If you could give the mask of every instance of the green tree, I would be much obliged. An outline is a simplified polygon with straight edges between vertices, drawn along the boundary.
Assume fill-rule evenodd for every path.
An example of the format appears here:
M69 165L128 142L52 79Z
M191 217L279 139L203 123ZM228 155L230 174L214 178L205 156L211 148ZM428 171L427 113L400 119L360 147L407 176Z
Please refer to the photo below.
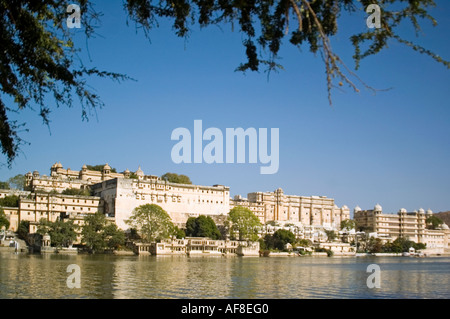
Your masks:
M443 223L443 222L441 219L434 215L432 215L426 218L427 229L436 229L440 227Z
M114 223L109 223L111 224L107 224L104 228L104 239L106 243L106 247L109 249L117 249L125 243L126 237L124 232L118 228L116 224Z
M82 236L82 243L85 244L89 251L93 253L101 252L107 249L116 249L118 246L123 244L125 240L125 235L122 230L118 229L116 225L109 222L104 214L99 212L87 215L84 219L84 223L81 234Z
M28 240L28 236L29 232L30 221L23 220L19 223L17 231L18 238L26 241Z
M14 189L23 190L25 186L25 182L26 180L25 175L21 174L19 174L15 176L8 179L8 183L10 186L10 188Z
M90 196L91 194L91 193L89 189L84 189L70 188L66 188L68 189L64 189L61 193L65 195L71 195L86 196Z
M86 165L86 168L89 170L95 171L102 172L105 166L105 164L100 164L96 165ZM115 168L111 168L110 171L113 173L117 173L117 170Z
M327 241L331 242L335 240L337 236L336 235L335 231L331 230L326 230L325 232L327 236Z
M169 238L174 233L174 226L168 213L158 205L154 204L146 204L135 208L132 213L129 220L126 221L126 223L137 230L144 242L154 242L165 238Z
M52 222L45 219L41 219L38 226L37 231L38 234L43 235L47 234L50 235L51 241L52 246L57 247L67 247L71 245L75 241L77 237L77 233L78 225L74 224L73 220L66 220L68 221L59 220Z
M251 210L245 207L237 206L230 210L227 221L230 225L229 229L231 237L234 238L236 233L238 234L238 239L243 240L256 241L258 238L258 232L261 225L259 218L253 214Z
M19 196L15 195L9 195L2 198L0 200L0 207L18 207L19 205Z
M186 235L193 237L207 237L213 239L221 239L221 234L213 219L209 216L201 215L196 218L192 217L188 218L186 225Z
M236 1L230 0L212 1L177 1L125 0L124 7L130 19L148 36L153 27L158 25L158 19L163 18L173 21L173 30L178 37L187 37L194 27L237 25L241 31L246 61L237 67L237 71L273 71L283 68L278 62L283 40L301 49L306 46L314 54L319 53L323 57L328 94L331 103L331 89L346 84L355 91L360 91L354 83L360 79L331 48L330 37L338 34L338 18L345 13L364 12L369 3L378 4L382 10L380 28L366 29L349 37L354 49L353 59L357 70L362 59L379 52L393 41L406 45L418 52L429 56L449 68L450 64L438 55L404 38L398 30L406 22L411 22L416 33L420 34L421 24L426 21L438 24L428 11L436 5L433 0L374 0L368 1L344 0ZM75 34L64 23L68 15L66 11L71 1L29 0L18 1L0 0L0 42L2 46L0 57L2 72L0 83L0 137L1 149L10 166L17 154L20 146L26 143L19 135L26 125L10 118L10 114L29 108L36 109L44 123L48 125L51 106L58 107L62 105L70 106L74 105L74 98L78 98L83 119L88 119L90 111L103 106L101 99L89 85L88 80L94 76L111 78L119 81L129 79L126 75L86 67L87 63L80 58L80 49L75 42ZM90 0L80 0L81 23L86 40L92 37L99 22L100 13L95 10ZM364 87L371 88L361 81Z
M178 239L181 239L186 237L186 234L184 230L179 228L180 227L176 226L174 228L174 233L173 231L174 236Z
M296 240L295 236L291 231L284 229L279 229L272 235L266 235L264 238L265 246L267 249L271 249L284 250L287 243L288 244L295 244Z
M8 182L6 181L0 181L0 189L2 189L9 190L10 188L10 186Z
M370 237L368 240L368 242L366 248L369 253L381 253L383 250L383 246L382 241L380 238Z
M193 184L188 176L174 173L169 173L169 172L161 176L161 179L169 182L181 184Z
M4 226L5 230L7 230L9 229L10 223L2 207L0 207L0 231Z
M341 230L346 230L348 231L356 228L356 222L355 220L347 219L342 221L341 220L340 226Z

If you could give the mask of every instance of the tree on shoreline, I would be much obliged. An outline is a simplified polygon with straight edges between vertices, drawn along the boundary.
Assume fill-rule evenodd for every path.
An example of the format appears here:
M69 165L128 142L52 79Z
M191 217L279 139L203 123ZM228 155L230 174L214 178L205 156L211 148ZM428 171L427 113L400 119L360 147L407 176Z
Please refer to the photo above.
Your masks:
M45 219L41 219L37 229L37 233L42 236L46 234L50 235L51 241L52 246L59 247L67 247L71 245L75 241L77 237L77 233L78 225L74 224L73 220L66 220L68 221L59 220L52 222Z
M291 231L284 229L278 229L273 235L267 234L264 238L264 245L265 249L271 249L284 250L287 243L292 245L296 243L295 233L294 235Z
M235 238L238 233L238 240L243 240L254 241L258 240L258 235L259 229L261 225L259 218L255 216L251 210L245 207L237 206L230 210L227 220L227 224L229 224L230 237Z
M109 222L104 214L97 212L98 213L87 215L84 219L84 224L81 232L82 240L82 244L86 245L86 246L91 253L101 252L108 249L110 250L118 248L125 243L125 235L123 231L119 229L115 223Z
M168 213L158 205L154 204L146 204L135 208L126 223L138 231L142 241L150 243L169 237L174 234L175 228Z
M4 226L5 230L5 231L9 229L10 223L6 216L2 207L0 207L0 230L2 230Z
M207 237L213 239L221 239L222 235L214 221L210 216L201 215L196 218L192 217L188 218L186 225L186 236L197 237Z

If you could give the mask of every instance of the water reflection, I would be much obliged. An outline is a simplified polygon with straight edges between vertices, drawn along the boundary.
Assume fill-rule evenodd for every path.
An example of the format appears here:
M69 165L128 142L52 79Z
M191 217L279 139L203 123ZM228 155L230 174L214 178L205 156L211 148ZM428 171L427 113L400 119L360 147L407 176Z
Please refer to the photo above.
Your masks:
M450 298L450 258L341 258L233 258L171 257L92 255L31 255L0 252L0 298L7 298L169 298L350 298ZM367 266L375 262L381 266L381 289L369 289L365 283L369 274L366 272ZM69 264L78 264L81 269L81 288L68 289L65 281L69 275L66 270Z

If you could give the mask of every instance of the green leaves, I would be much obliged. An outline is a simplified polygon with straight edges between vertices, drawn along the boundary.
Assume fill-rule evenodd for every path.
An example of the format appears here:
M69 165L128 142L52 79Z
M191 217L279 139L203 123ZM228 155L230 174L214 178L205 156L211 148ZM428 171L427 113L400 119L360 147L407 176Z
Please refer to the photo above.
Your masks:
M221 239L221 234L214 221L210 216L201 215L197 218L193 217L188 218L186 225L186 236L195 237L207 237L213 239Z
M237 206L230 210L228 217L228 222L231 226L230 227L230 234L233 238L237 232L238 236L238 240L243 240L256 241L258 238L258 232L261 225L259 218L255 216L251 210L245 207Z
M166 211L156 204L145 204L134 209L130 218L126 223L136 230L140 235L143 241L151 243L169 237L173 234L175 229L170 217Z
M2 46L0 53L0 107L0 146L9 166L15 158L21 146L26 143L19 135L25 124L11 120L9 112L17 113L26 108L37 109L37 113L45 125L49 125L51 109L62 105L72 107L74 97L78 97L82 112L82 119L88 119L88 113L93 109L102 107L103 103L98 95L93 93L87 84L87 77L93 76L106 77L118 80L129 79L124 75L111 72L100 71L95 68L86 68L77 56L80 48L76 48L72 39L73 35L65 25L66 11L69 1L52 1L48 0L12 2L8 0L0 0L0 42ZM79 4L83 13L81 17L86 37L91 37L95 26L94 22L98 15L92 8L87 0L80 0ZM8 97L14 104L6 104Z
M1 206L0 209L0 229L1 231L4 227L6 231L7 230L9 229L10 223L4 212L3 208Z
M169 173L169 172L161 176L161 179L172 183L185 184L192 184L192 183L189 177L185 175L173 173Z
M45 235L46 234L50 235L51 241L52 246L59 247L67 247L73 243L76 240L77 236L76 230L79 228L75 225L73 220L66 220L68 221L59 220L52 222L45 219L41 219L38 226L37 233L41 235Z
M82 243L86 245L91 252L101 252L107 249L116 249L125 242L125 235L123 231L119 229L115 223L109 222L104 214L97 212L98 213L87 215L84 220L84 224L81 232L82 238Z
M338 33L338 20L342 12L361 13L361 24L364 25L365 9L370 3L381 6L381 29L369 29L351 36L350 41L354 48L355 69L359 68L362 59L380 52L393 40L406 45L419 53L427 55L450 69L450 62L433 52L400 36L398 28L408 22L407 27L411 27L419 36L422 22L430 22L434 26L438 23L428 12L436 5L433 0L262 0L174 0L170 1L126 0L124 7L130 18L148 36L153 27L158 26L158 18L172 19L174 34L186 38L197 23L202 27L230 24L232 28L237 24L242 35L246 61L237 66L236 71L276 71L283 68L277 61L285 37L296 47L308 46L311 52L320 54L324 59L328 97L331 105L331 89L346 84L355 91L360 92L354 80L368 89L376 91L356 76L344 63L331 47L330 38ZM71 108L78 97L82 119L87 121L91 111L103 107L100 97L92 91L87 83L88 78L95 76L109 78L120 82L131 78L125 75L86 67L78 57L79 49L73 40L73 34L65 25L66 11L69 1L31 0L18 1L0 0L0 93L0 148L10 167L20 149L26 142L19 135L25 124L11 119L11 112L17 113L26 108L34 108L45 125L49 125L51 112L54 107L67 106ZM101 14L95 11L89 0L80 0L81 22L86 38L91 37Z

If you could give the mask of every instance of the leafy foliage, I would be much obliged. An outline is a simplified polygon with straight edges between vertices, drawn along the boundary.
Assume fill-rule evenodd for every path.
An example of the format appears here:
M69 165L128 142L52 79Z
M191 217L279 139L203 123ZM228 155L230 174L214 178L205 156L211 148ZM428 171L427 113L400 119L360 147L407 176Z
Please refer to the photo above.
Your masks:
M388 47L389 41L396 41L430 57L450 69L450 63L435 53L400 36L398 29L406 21L411 22L415 33L420 34L422 21L428 21L434 26L438 23L428 12L436 3L432 0L283 0L278 1L256 0L243 1L227 0L190 0L173 1L125 0L124 7L129 17L148 36L151 30L158 25L158 17L173 21L174 34L186 38L194 25L206 26L238 25L242 36L242 42L247 61L237 66L236 71L259 71L263 69L269 73L283 68L278 62L280 49L284 41L288 40L293 45L300 48L307 46L311 52L320 54L324 60L328 97L331 104L331 88L345 84L359 92L355 79L365 87L373 90L354 73L333 50L329 38L338 33L338 20L344 12L352 13L361 12L370 4L377 4L382 8L381 29L367 29L350 37L354 50L353 58L357 70L362 59L375 54ZM18 113L25 109L36 109L44 124L49 125L52 108L64 105L72 108L76 97L81 105L81 118L86 121L91 113L104 105L100 97L90 89L87 79L93 76L104 77L119 81L130 79L125 75L86 67L77 54L81 50L75 45L73 34L64 23L67 17L66 10L71 1L33 0L0 0L0 41L2 48L0 55L0 138L1 150L9 166L16 157L21 145L27 143L18 135L22 131L27 131L25 124L11 118L11 114ZM89 0L80 0L81 20L86 38L92 37L100 16Z
M26 240L28 239L29 229L30 221L22 220L19 224L18 226L17 233L19 239Z
M169 237L174 234L174 226L168 213L158 205L154 204L145 204L134 209L129 220L125 221L133 228L136 229L144 242L154 242Z
M383 244L381 238L369 237L371 238L366 238L358 242L358 251L362 252L377 253L398 253L407 252L412 246L416 250L421 250L426 248L426 245L422 243L418 243L409 240L403 237L399 237L393 241Z
M37 111L44 124L49 125L51 108L63 105L72 107L74 96L78 97L82 109L81 116L86 121L90 112L103 106L99 96L91 90L87 84L87 78L92 76L107 77L120 81L128 78L124 75L86 67L76 54L80 51L75 45L73 38L74 33L65 26L66 12L69 1L35 0L12 1L8 0L0 0L0 42L3 46L0 55L0 124L0 137L1 151L6 156L9 167L16 156L20 145L27 143L19 136L19 132L25 130L25 123L10 119L10 112L17 113L25 109L33 109L37 106ZM78 3L82 13L81 17L84 31L87 38L93 35L95 23L98 19L99 15L87 0L80 0Z
M442 225L443 223L443 222L439 217L432 215L426 218L427 229L436 229Z
M192 217L188 218L186 225L186 235L194 237L207 237L213 239L221 239L221 233L215 223L213 219L209 216L200 215L198 218Z
M446 61L436 54L400 36L396 30L406 20L410 20L417 35L421 29L420 22L427 19L434 26L438 23L427 11L436 5L433 0L297 0L267 1L263 0L241 1L226 0L159 2L148 0L128 0L127 9L130 16L138 25L142 26L147 35L157 23L157 17L168 17L174 20L173 27L177 36L187 36L191 30L191 26L197 23L202 27L230 23L233 28L235 24L239 25L243 40L247 61L237 67L236 71L258 71L263 67L268 73L283 68L277 61L282 43L285 38L293 45L298 47L307 46L312 53L320 53L324 61L329 100L331 104L331 90L334 86L333 79L339 81L339 87L345 83L356 91L360 91L352 81L353 77L367 88L374 90L362 81L347 67L339 56L332 50L329 38L338 33L338 20L343 12L364 12L369 4L378 4L382 11L380 29L369 29L351 36L350 40L355 49L354 58L356 69L358 69L363 58L373 55L388 47L389 40L394 40L406 45L420 53L429 55L438 62L450 69L450 62ZM367 46L366 51L361 48Z
M169 172L161 176L161 179L169 182L181 184L192 184L192 183L189 177L185 175L173 173L169 173Z
M25 185L25 177L23 174L19 174L10 178L6 181L0 181L0 189L12 189L23 190Z
M68 188L67 188L62 191L61 194L68 195L89 196L91 195L90 189L86 189Z
M356 221L352 219L347 219L342 221L341 220L340 227L342 230L346 230L348 231L356 228Z
M0 231L4 226L6 231L7 230L9 229L10 223L2 207L0 207Z
M287 243L288 244L294 244L296 241L295 235L290 231L285 229L279 229L272 235L269 234L264 237L265 248L267 249L271 249L284 250Z
M73 220L66 220L68 221L59 220L52 222L45 219L41 219L38 226L37 231L38 234L43 235L47 234L50 235L51 241L51 245L57 247L67 247L75 241L77 237L77 232L78 226L74 224Z
M98 213L87 215L84 219L84 223L81 234L82 236L82 243L86 245L90 252L94 253L97 252L101 252L107 249L116 249L125 242L125 235L122 230L118 229L117 225L113 223L109 223L104 214L97 212Z
M105 164L100 164L98 165L86 165L86 168L89 170L101 172L103 171ZM113 173L117 173L117 170L115 168L111 168L110 171Z
M230 234L233 239L236 233L238 234L238 240L247 240L254 241L258 239L258 231L261 224L259 218L253 214L251 210L245 207L237 206L230 210L227 221L230 225Z
M15 195L9 195L2 198L0 198L0 207L19 207L19 196Z

